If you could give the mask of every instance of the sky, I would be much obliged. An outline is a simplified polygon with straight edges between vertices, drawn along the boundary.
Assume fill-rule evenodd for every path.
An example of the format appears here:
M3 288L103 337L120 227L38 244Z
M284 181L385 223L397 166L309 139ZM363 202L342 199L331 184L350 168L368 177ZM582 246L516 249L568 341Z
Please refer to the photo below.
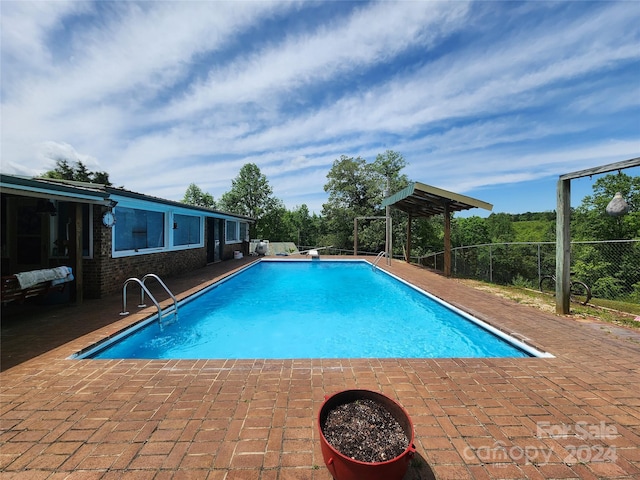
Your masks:
M56 159L83 162L91 171L107 171L114 186L179 202L192 182L218 200L245 163L255 163L266 176L276 196L291 210L303 204L319 215L328 197L324 189L332 163L343 155L372 161L387 149L403 154L409 179L492 203L494 213L517 213L555 210L558 175L640 157L640 1L437 2L433 1L369 2L330 1L278 2L274 1L86 2L4 0L0 3L1 37L1 172L34 177L54 168ZM592 192L593 177L572 182L572 206ZM640 176L640 167L623 172ZM472 209L471 214L490 213Z

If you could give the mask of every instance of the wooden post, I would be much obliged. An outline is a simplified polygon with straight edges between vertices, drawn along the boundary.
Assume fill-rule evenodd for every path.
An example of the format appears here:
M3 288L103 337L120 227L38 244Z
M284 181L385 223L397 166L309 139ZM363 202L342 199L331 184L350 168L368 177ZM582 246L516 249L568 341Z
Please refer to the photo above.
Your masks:
M388 218L389 222L389 254L387 258L387 265L391 265L391 263L393 256L393 221L391 216L390 214Z
M451 220L450 215L449 204L445 202L444 209L444 273L446 277L451 277Z
M385 243L386 261L387 265L390 265L390 261L392 254L392 248L390 216L390 206L387 206L385 210L386 210L385 219Z
M409 213L408 216L407 228L407 232L406 237L407 235L406 244L406 257L405 259L407 263L410 263L411 259L411 245L412 241L411 237L412 217L411 213Z
M557 192L556 235L556 313L561 314L568 314L570 311L570 252L571 248L570 229L570 179L558 180Z
M70 226L69 258L75 280L75 297L74 299L76 304L82 304L83 300L83 268L82 264L83 260L82 239L82 203L74 203L75 208L70 210L74 212L73 219Z

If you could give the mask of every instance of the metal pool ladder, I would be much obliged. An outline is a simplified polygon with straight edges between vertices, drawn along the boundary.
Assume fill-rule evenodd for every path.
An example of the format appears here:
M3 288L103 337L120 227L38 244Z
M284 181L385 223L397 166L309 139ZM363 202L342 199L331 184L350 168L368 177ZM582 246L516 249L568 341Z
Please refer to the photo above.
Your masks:
M385 251L380 251L382 252L379 252L374 261L372 264L372 270L375 270L375 268L378 264L381 259L381 258L385 257L386 253Z
M148 297L152 300L158 311L158 322L162 328L162 326L175 322L177 319L178 307L176 298L161 279L155 274L149 273L140 279L133 277L126 280L123 285L122 300L123 308L120 315L124 316L129 314L126 305L127 302L126 291L128 284L132 282L136 283L141 287L140 296L140 302L137 307L141 308L146 307L144 298L146 293ZM173 300L173 305L163 311L158 302L145 285L145 283L148 278L152 278L156 279ZM168 322L163 321L169 314L173 314L172 320Z

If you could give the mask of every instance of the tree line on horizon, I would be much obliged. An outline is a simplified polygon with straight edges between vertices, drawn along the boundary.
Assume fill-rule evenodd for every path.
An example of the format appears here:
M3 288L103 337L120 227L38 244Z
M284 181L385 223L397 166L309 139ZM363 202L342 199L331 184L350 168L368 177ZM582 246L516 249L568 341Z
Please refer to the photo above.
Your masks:
M248 216L257 220L250 230L251 238L293 242L299 246L314 247L332 246L336 249L353 250L354 222L355 217L381 217L386 213L380 205L387 191L396 192L406 187L411 181L401 170L408 165L400 153L388 149L371 162L359 157L342 156L334 161L328 173L324 189L329 195L320 215L310 212L305 203L290 210L275 196L267 178L254 163L245 164L231 183L231 188L217 200L194 183L188 185L182 203ZM640 177L633 177L620 172L599 177L593 184L593 195L586 196L579 206L572 208L571 221L571 234L573 240L603 240L640 238ZM510 242L555 242L555 211L516 213L492 213L487 217L452 217L451 239L453 247ZM444 247L444 226L441 216L420 218L412 220L412 255L419 256L441 251ZM64 159L57 159L55 168L45 173L44 177L111 185L108 172L91 172L81 161L74 164ZM384 249L385 227L383 220L363 220L358 222L358 251L376 253ZM403 255L407 224L407 215L396 209L391 209L395 255ZM621 217L611 217L605 213L606 206L616 192L621 192L629 207L628 213Z
M353 250L354 218L384 216L384 209L380 206L386 191L397 192L412 183L401 171L407 165L401 154L388 150L369 163L363 158L343 155L336 159L328 173L324 189L329 198L322 206L322 213L311 215L307 206L303 204L291 210L286 209L282 201L275 197L266 177L255 164L245 164L232 182L231 190L223 194L218 202L202 205L201 199L208 195L194 184L190 185L183 201L190 204L207 206L221 210L251 216L257 220L252 237L277 241L290 241L303 246L314 247L332 246L337 249ZM618 173L603 176L593 183L593 195L586 196L579 206L572 208L571 231L573 240L640 239L640 178ZM511 242L554 242L556 235L556 211L513 213L492 213L487 217L452 217L452 247ZM438 217L412 219L412 255L419 256L444 250L444 226L442 218ZM383 220L364 220L358 222L358 251L376 253L384 249L385 227ZM407 225L407 215L396 209L391 209L395 255L402 256ZM610 217L604 210L616 192L621 192L629 207L628 213L621 217Z

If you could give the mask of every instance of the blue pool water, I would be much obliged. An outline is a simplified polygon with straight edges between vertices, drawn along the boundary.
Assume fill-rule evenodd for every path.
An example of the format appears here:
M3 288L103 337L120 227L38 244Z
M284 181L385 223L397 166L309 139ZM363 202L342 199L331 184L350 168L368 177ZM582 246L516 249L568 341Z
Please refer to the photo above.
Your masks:
M368 262L321 261L262 261L246 269L194 299L179 306L178 321L161 328L156 320L96 352L86 354L89 358L111 359L122 358L155 359L322 358L374 358L397 357L404 358L469 357L525 357L531 355L480 326L462 314L378 269L374 271Z

